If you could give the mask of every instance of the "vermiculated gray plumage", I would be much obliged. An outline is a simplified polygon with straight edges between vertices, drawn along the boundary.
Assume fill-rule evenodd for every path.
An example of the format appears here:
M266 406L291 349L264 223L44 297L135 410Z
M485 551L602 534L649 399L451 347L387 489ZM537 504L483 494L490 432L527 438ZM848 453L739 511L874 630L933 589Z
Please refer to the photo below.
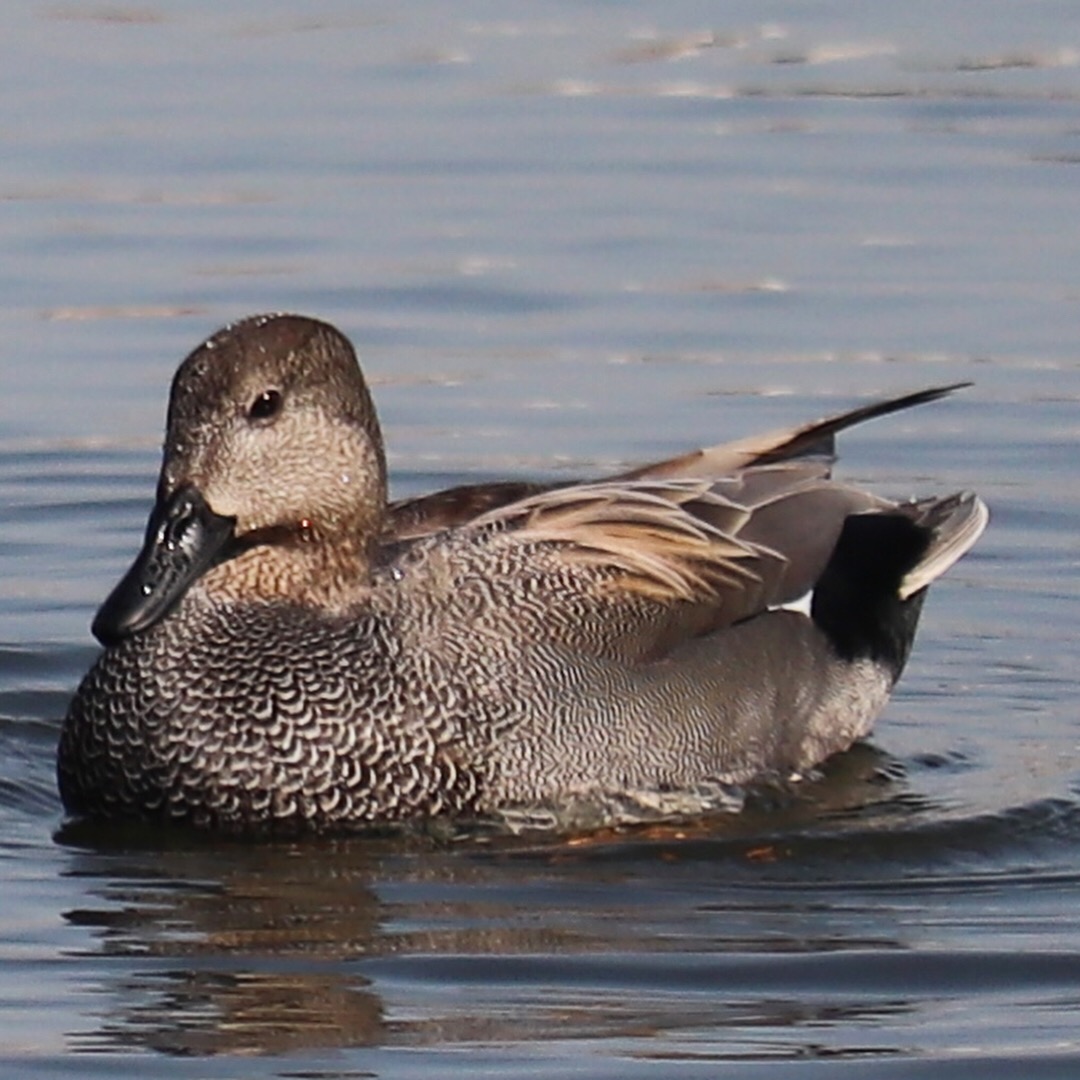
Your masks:
M226 328L187 358L174 381L161 483L144 551L94 621L107 649L81 684L65 722L59 750L59 785L69 812L96 817L160 817L228 831L324 829L581 802L678 801L679 794L802 772L867 734L906 661L926 586L974 543L986 522L985 507L971 494L897 505L831 480L832 437L848 424L942 395L937 389L872 406L800 429L717 447L598 482L547 486L514 482L461 488L386 506L382 442L373 407L348 342L332 326L296 316L262 316ZM780 607L814 589L812 617ZM862 534L872 536L873 552L858 547Z

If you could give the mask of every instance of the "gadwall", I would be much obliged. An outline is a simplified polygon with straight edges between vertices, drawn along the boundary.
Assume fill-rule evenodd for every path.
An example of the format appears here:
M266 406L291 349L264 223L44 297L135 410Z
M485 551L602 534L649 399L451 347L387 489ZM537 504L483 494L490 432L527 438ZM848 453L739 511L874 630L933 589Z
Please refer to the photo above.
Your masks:
M631 817L639 808L703 807L728 787L798 776L868 734L907 659L926 588L972 546L988 520L983 502L968 492L896 504L830 479L835 433L861 421L938 398L956 387L940 387L879 402L801 428L714 447L594 482L476 484L388 505L383 441L371 398L348 339L327 323L293 315L266 315L229 325L200 346L182 363L172 384L162 469L142 551L92 623L105 650L79 687L62 728L58 767L63 804L75 816L169 820L231 832L326 830L435 818L542 817L568 806L594 806Z

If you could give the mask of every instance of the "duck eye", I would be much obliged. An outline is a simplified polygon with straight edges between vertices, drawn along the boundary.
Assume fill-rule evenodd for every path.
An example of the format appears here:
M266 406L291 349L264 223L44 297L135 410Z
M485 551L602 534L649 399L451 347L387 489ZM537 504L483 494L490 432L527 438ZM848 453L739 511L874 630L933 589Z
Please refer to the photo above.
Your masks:
M262 421L270 420L276 417L280 411L283 401L282 394L277 389L271 389L258 394L250 405L247 413L249 420Z

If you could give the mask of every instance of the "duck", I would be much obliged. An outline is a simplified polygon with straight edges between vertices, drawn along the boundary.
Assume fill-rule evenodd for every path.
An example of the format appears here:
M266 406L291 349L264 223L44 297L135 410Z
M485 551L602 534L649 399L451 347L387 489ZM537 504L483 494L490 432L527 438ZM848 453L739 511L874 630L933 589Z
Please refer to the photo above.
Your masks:
M171 384L161 471L141 551L91 623L103 650L75 692L62 726L57 757L59 791L72 818L151 821L235 834L324 833L446 820L559 820L560 807L594 807L610 815L706 806L718 793L805 776L870 733L908 659L927 588L973 546L989 520L983 501L966 491L895 502L833 478L836 434L864 421L943 398L964 384L936 387L876 401L801 427L729 442L594 480L483 482L390 502L384 442L372 397L348 337L327 322L296 314L266 314L232 323L203 342L180 365Z

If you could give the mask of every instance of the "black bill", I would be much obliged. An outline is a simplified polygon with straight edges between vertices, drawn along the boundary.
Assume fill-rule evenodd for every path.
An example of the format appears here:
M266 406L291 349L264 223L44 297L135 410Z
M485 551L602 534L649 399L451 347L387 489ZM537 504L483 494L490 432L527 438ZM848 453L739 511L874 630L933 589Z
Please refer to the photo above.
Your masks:
M150 517L143 546L133 565L101 606L92 624L92 633L105 646L116 645L131 635L147 629L166 616L204 571L234 554L234 518L214 514L198 491L185 486L157 503Z

